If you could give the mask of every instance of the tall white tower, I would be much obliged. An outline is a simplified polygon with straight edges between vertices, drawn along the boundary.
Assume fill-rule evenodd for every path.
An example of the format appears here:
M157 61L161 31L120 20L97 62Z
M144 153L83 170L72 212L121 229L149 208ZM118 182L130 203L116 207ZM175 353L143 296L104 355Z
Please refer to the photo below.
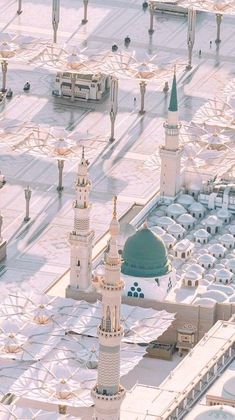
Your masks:
M161 158L161 169L160 188L160 192L161 196L169 198L174 198L180 190L181 184L181 178L180 174L181 170L181 157L183 149L179 146L179 133L180 127L178 111L177 91L176 76L176 72L174 72L174 76L173 80L171 93L170 104L168 110L168 120L164 123L165 133L165 145L160 147L159 153Z
M71 247L70 272L70 288L78 288L81 290L86 290L91 284L92 262L92 247L94 235L94 231L90 229L90 215L91 205L89 202L89 195L91 187L91 183L88 172L88 163L84 155L84 148L83 148L81 161L78 167L78 173L77 180L75 185L76 189L76 199L73 204L74 210L74 229L69 235L69 242Z
M120 408L126 392L124 388L120 384L120 346L123 333L123 328L120 324L121 295L124 288L124 282L120 277L121 265L121 261L117 246L117 239L120 229L116 214L116 197L114 197L114 205L113 218L110 225L110 232L111 238L109 244L109 250L105 257L105 273L104 278L100 280L99 286L99 290L102 296L102 306L103 310L102 321L98 328L99 344L98 379L96 386L92 389L92 395L95 405L94 420L120 420Z

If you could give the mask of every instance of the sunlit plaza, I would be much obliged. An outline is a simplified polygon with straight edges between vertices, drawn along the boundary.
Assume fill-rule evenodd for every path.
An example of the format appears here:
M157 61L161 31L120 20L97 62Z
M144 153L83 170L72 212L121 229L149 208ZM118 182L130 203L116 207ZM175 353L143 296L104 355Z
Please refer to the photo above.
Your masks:
M149 1L146 7L141 0L0 0L0 216L0 291L2 296L0 314L0 374L4 381L0 388L0 419L37 419L48 420L67 418L92 419L94 403L97 410L95 420L110 420L197 419L217 418L207 411L207 405L235 406L235 395L226 398L222 380L233 376L226 370L234 357L235 272L234 196L235 172L235 5L234 1L177 1L177 13L159 10L159 1ZM110 397L97 384L98 361L104 371L109 363L97 352L101 339L96 330L99 323L105 328L102 304L96 301L102 295L105 303L107 264L125 264L127 238L145 229L162 238L172 267L166 275L167 283L155 292L147 276L158 282L158 275L133 275L122 270L125 286L117 279L123 305L117 304L111 323L115 321L115 333L118 328L117 305L121 308L121 322L125 324L120 350L121 360L121 383L128 392L121 408L121 417L114 413L103 417L99 395ZM170 135L169 111L177 113L181 173L172 200L168 196L166 183L168 160L164 161L165 136ZM177 343L179 351L169 361L155 358L154 343L146 358L147 345L158 340L161 345ZM86 232L87 271L83 271L80 255L75 268L77 231L82 225ZM185 328L192 339L189 355L182 359L179 336ZM187 261L179 254L181 242L191 250ZM223 256L214 254L207 249L217 245L224 248ZM183 381L182 372L195 365L195 372ZM223 408L226 419L235 418L234 409ZM205 393L210 384L217 397L210 399ZM120 388L116 394L121 402L126 391ZM201 340L208 333L205 350L201 351ZM177 80L177 98L174 106L174 80ZM199 402L189 416L194 399ZM84 198L84 209L76 204ZM218 385L211 385L223 373ZM184 312L183 305L189 305L189 313ZM141 404L141 395L145 396L145 404ZM226 321L227 336L222 321ZM201 363L192 362L200 357Z

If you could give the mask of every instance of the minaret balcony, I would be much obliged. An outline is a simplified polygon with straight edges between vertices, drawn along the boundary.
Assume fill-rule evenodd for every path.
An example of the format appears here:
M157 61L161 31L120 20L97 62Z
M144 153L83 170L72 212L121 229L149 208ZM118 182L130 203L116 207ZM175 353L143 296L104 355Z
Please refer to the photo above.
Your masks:
M76 231L73 231L69 233L69 243L72 245L77 246L82 243L84 243L84 245L88 245L87 244L91 238L92 240L94 236L94 232L85 230L84 232L80 231L80 233L76 233Z
M105 291L122 291L124 288L124 282L123 280L119 280L117 284L111 284L105 283L105 278L103 278L102 280L101 278L99 285L101 290L102 288Z
M125 398L126 392L125 388L120 385L118 392L114 395L107 395L99 394L97 385L91 390L91 394L94 400L104 401L109 402L121 401Z
M122 338L124 334L124 330L122 326L120 326L120 329L116 331L107 331L102 329L100 325L98 328L98 336L108 340L112 340L116 338Z

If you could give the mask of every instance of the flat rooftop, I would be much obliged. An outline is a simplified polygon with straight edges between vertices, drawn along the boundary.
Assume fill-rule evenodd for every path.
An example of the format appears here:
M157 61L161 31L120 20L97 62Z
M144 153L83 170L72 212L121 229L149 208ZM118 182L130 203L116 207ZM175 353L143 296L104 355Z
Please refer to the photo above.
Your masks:
M213 365L218 357L223 354L225 348L235 342L235 324L231 322L218 321L205 336L160 385L161 386L155 388L137 384L127 396L122 405L122 415L124 420L131 412L134 418L140 420L144 419L146 415L150 415L164 419L168 415L175 405L177 406L177 401L186 394L196 381L200 380L200 375L203 375L210 365Z

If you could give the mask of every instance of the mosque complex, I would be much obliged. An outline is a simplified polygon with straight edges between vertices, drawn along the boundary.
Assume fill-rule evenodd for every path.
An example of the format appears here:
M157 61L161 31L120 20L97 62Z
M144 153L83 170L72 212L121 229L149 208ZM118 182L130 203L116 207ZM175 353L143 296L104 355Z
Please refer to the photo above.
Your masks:
M234 129L235 69L234 25L235 5L233 0L195 2L180 0L175 2L105 1L80 0L78 7L70 0L64 6L59 0L33 1L23 0L10 4L4 0L0 0L3 13L1 18L0 51L2 63L2 97L0 101L0 287L0 420L60 420L64 419L97 420L188 420L235 419L235 142ZM52 11L52 27L47 17ZM82 18L78 28L77 17ZM47 40L53 34L53 42Z

